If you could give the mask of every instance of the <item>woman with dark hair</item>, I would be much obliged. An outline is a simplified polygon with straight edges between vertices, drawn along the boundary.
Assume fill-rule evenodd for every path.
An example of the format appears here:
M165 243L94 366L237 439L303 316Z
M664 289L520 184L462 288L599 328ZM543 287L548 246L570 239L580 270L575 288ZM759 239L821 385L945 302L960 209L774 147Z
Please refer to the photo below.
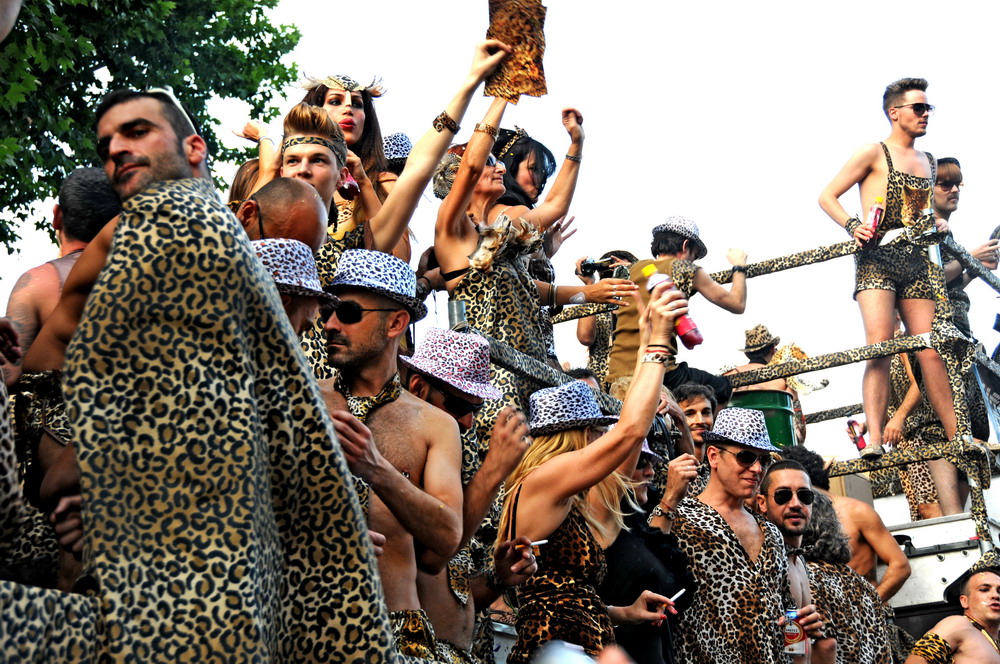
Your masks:
M583 115L573 107L562 110L562 122L572 140L553 186L542 204L537 204L549 177L556 171L556 161L551 151L520 128L515 126L515 130L501 130L491 152L504 165L505 171L503 180L505 191L489 212L489 220L494 221L501 213L513 218L520 217L535 223L545 232L552 224L566 215L570 206L578 178L585 135L582 127Z
M557 286L551 281L538 281L528 272L526 258L541 245L541 226L529 218L500 214L490 221L488 215L505 189L503 182L504 167L490 154L507 101L495 99L467 144L452 146L439 164L433 180L434 194L443 199L436 222L434 250L444 283L452 299L466 302L466 315L471 326L542 362L546 362L548 351L541 306L586 302L613 303L628 306L636 286L627 280L610 279L586 286ZM530 395L539 385L491 364L491 382L505 394L505 400L490 402L477 417L479 440L487 440L496 414L504 405L515 404L525 409Z
M674 605L666 596L644 589L626 606L606 606L596 592L608 569L604 553L625 527L622 501L629 492L633 473L658 404L666 356L660 345L672 334L673 320L688 310L682 295L661 284L654 289L640 325L646 353L638 358L633 379L615 428L605 428L617 418L603 415L591 389L578 380L538 391L531 396L531 435L535 439L516 470L507 478L504 505L497 535L502 542L516 535L535 541L546 540L535 553L538 571L517 588L517 640L506 661L511 664L524 664L544 642L557 639L579 645L592 657L614 640L613 624L636 624L665 620L665 609Z
M382 134L372 99L383 96L384 90L378 80L364 86L348 76L332 75L322 79L309 79L305 86L307 92L302 101L324 109L332 120L342 131L349 150L346 166L358 188L356 196L341 188L335 196L337 215L331 215L330 236L337 240L375 216L398 178L396 174L389 171L384 151ZM391 253L408 262L410 257L409 235L405 233ZM348 194L348 198L343 197L342 192Z

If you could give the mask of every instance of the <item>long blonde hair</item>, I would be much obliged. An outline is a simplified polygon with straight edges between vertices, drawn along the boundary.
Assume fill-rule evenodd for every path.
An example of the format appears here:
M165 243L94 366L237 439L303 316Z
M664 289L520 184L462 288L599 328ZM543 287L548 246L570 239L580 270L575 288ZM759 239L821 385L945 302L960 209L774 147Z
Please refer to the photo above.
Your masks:
M536 436L531 446L518 466L507 479L504 492L504 503L498 531L497 546L506 540L516 505L513 500L528 475L547 461L561 454L584 449L588 444L586 428L575 428L548 434ZM631 489L633 482L619 473L616 469L589 490L595 490L598 503L607 509L620 529L628 530L624 522L625 513L621 510L621 498L629 495L629 503L636 509ZM577 507L591 528L606 539L610 536L610 530L593 515L587 501L587 490L572 496L573 506Z

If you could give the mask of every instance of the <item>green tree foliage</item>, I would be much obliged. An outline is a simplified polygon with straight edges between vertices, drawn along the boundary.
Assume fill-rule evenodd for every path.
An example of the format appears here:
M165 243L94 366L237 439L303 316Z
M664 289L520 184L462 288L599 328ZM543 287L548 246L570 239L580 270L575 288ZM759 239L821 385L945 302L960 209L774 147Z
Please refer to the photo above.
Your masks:
M252 105L252 116L269 120L279 111L270 101L297 77L296 66L283 64L280 59L294 48L301 34L293 27L272 25L267 13L279 0L33 0L24 4L16 27L0 47L0 214L0 242L10 253L17 238L15 227L29 218L31 203L54 196L64 175L78 166L95 164L94 109L104 92L124 87L140 89L171 85L194 119L216 162L243 160L249 152L222 148L214 132L218 124L205 109L210 97L238 98Z

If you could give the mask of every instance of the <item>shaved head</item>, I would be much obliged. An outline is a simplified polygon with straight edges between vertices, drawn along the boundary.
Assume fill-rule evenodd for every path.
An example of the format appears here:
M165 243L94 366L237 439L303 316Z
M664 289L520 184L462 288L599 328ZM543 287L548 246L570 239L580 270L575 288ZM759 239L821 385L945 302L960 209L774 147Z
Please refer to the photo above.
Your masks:
M290 178L276 178L255 193L238 208L236 214L251 239L282 238L299 240L316 252L325 240L327 227L327 212L322 200L312 186L303 181Z

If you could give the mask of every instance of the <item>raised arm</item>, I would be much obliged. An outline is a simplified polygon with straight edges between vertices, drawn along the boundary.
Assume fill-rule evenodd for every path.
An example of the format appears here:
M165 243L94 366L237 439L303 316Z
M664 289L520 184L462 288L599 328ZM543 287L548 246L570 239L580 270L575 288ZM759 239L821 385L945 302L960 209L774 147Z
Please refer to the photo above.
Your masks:
M553 503L559 503L596 485L622 464L635 451L648 432L658 405L665 366L659 362L643 362L641 356L628 393L623 404L619 420L614 428L581 450L558 455L542 464L525 479L525 487L531 481L533 491L543 491ZM679 291L667 290L661 285L655 288L641 323L650 327L649 345L666 346L669 342L675 318L687 312L687 302Z
M485 168L486 161L491 151L494 141L493 135L483 131L475 131L468 142L451 189L439 208L435 229L435 246L452 241L460 241L473 231L467 220L467 211L470 205L476 185ZM494 98L481 124L498 127L508 102L500 98ZM448 257L438 253L438 259L444 268Z
M734 314L742 314L745 310L747 294L746 273L738 271L733 273L731 286L728 290L720 284L714 281L704 270L699 268L695 273L693 283L695 290L701 294L712 303ZM727 258L733 266L742 266L746 264L747 253L740 249L730 249L727 254Z
M887 569L875 590L884 602L896 594L911 574L911 569L907 558L876 512L870 507L865 505L856 510L857 516L857 523L865 540L871 545L877 556L887 564Z
M575 191L581 164L584 139L583 120L582 114L576 108L564 108L562 112L562 122L570 136L571 142L562 165L543 202L534 208L523 206L513 206L505 213L512 218L520 217L535 224L545 231L558 220L567 214Z
M825 213L841 226L847 229L847 222L853 218L840 203L839 198L850 189L864 180L871 171L880 153L880 148L878 144L868 144L860 149L853 155L829 184L822 190L818 203ZM859 246L872 237L871 231L862 224L855 231L853 235Z
M414 146L408 157L406 166L377 214L371 217L369 222L374 241L374 249L390 253L405 233L412 214L437 165L454 138L454 133L445 128L438 132L432 126ZM472 95L477 88L495 69L511 50L507 45L495 40L486 40L477 46L470 72L454 97L444 110L457 125L462 121Z

